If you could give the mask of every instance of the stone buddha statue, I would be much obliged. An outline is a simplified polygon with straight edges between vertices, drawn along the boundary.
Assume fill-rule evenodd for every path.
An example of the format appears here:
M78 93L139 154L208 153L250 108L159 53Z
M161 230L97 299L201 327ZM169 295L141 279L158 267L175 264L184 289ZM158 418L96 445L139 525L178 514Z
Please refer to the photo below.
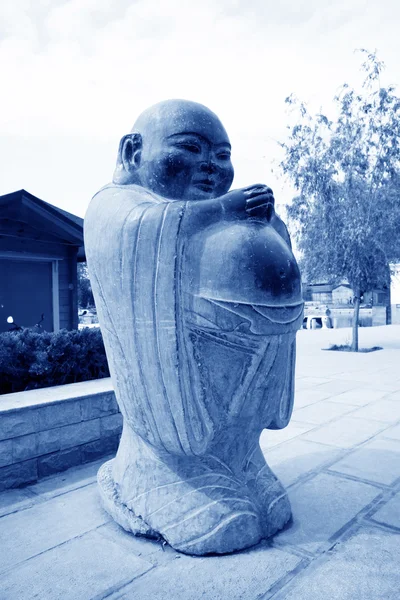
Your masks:
M166 540L174 549L190 554L225 553L249 547L274 534L288 522L292 513L285 490L267 464L259 446L260 431L285 427L290 419L294 396L295 336L302 322L303 308L300 277L285 225L274 212L274 197L269 187L259 184L229 192L233 177L229 137L216 115L198 103L172 99L149 108L138 119L130 133L121 139L114 179L93 197L85 218L85 246L90 276L116 397L123 417L123 432L116 457L102 466L97 476L104 507L122 527L133 533Z

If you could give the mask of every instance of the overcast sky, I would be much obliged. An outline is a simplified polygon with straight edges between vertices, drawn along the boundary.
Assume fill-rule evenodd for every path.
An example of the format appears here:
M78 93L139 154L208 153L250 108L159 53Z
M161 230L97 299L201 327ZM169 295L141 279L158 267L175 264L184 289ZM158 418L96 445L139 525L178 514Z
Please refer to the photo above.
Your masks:
M13 0L2 0L0 10L0 165L0 195L22 188L43 199L83 217L92 194L111 179L120 137L129 131L138 114L150 105L167 98L185 98L203 103L219 115L231 138L236 175L234 188L262 181L273 186L278 204L291 196L291 189L271 169L280 155L276 140L284 138L288 119L283 100L292 92L316 109L328 107L332 97L343 82L358 84L361 56L353 51L361 47L378 51L379 58L387 64L382 83L400 84L400 2L396 0Z

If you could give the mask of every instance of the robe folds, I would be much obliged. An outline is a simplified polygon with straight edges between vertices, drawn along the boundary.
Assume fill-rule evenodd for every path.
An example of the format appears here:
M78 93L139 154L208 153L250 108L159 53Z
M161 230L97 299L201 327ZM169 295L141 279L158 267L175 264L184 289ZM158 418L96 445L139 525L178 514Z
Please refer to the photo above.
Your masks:
M252 428L281 427L287 424L292 409L295 335L302 317L302 300L290 289L284 306L274 301L271 306L226 296L209 291L210 276L203 283L198 281L198 272L208 273L211 262L218 262L218 256L207 258L206 246L189 240L184 226L187 203L162 198L136 185L109 184L93 197L85 218L85 245L89 272L117 400L125 420L140 437L159 451L179 455L204 455L236 418L254 421ZM222 281L223 270L236 272L228 257L219 272ZM274 230L274 244L284 244L283 252L291 251ZM239 280L238 293L247 286ZM211 241L219 237L212 232ZM284 264L289 262L285 254Z
M110 184L93 197L85 219L85 245L91 282L98 311L111 374L115 383L116 397L124 417L137 434L154 446L173 453L192 453L185 416L196 410L194 406L186 406L178 355L179 333L176 325L179 318L179 307L176 301L180 258L182 252L179 230L185 206L185 202L169 202L136 185L122 186ZM173 415L170 402L174 402Z
M209 213L190 202L166 200L136 185L108 185L93 197L85 218L85 245L90 277L116 397L125 422L117 456L102 466L98 474L99 489L105 508L122 527L136 534L162 537L176 549L189 554L225 553L248 547L280 530L288 521L292 512L285 490L267 464L258 443L262 428L284 428L290 420L294 396L295 334L302 322L303 306L299 271L282 224L250 219L245 212L226 215L212 207Z

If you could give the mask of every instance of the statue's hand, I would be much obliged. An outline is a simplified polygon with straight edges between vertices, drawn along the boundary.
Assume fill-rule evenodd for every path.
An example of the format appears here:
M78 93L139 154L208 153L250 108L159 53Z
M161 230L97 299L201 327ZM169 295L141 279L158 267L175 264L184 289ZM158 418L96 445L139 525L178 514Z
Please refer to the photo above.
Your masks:
M256 184L243 189L246 200L246 212L251 216L266 218L269 222L274 213L274 204L275 202L272 189L265 185L261 184Z
M257 184L229 192L219 199L224 211L233 213L242 212L250 216L261 217L270 220L274 212L274 198L272 190L268 186L261 184Z

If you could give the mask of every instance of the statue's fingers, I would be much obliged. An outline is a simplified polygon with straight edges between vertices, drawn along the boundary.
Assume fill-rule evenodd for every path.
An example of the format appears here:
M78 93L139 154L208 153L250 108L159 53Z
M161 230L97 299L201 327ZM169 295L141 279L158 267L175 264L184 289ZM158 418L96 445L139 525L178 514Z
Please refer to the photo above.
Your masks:
M264 184L255 184L242 189L245 195L249 195L255 193L259 193L266 190L270 188Z
M250 211L256 210L263 207L270 206L273 208L275 208L274 207L273 203L267 200L265 200L256 204L250 205L247 204L245 210L248 212L252 212Z
M267 186L261 186L259 187L253 187L245 191L244 192L245 197L248 198L254 197L261 194L269 194L273 196L273 192L272 189Z
M264 203L271 203L273 206L275 202L273 194L268 192L266 193L261 193L246 199L246 209L249 208L257 206Z
M274 206L272 202L268 201L265 201L259 204L245 208L249 216L254 217L252 216L262 217L267 219L267 221L270 221L274 212Z
M268 187L264 184L258 183L257 184L253 184L244 188L243 187L243 191L249 191L255 188L261 188Z
M245 192L244 193L245 199L255 197L259 195L264 194L266 193L266 189L265 187L262 187L258 188L252 188L252 189Z

